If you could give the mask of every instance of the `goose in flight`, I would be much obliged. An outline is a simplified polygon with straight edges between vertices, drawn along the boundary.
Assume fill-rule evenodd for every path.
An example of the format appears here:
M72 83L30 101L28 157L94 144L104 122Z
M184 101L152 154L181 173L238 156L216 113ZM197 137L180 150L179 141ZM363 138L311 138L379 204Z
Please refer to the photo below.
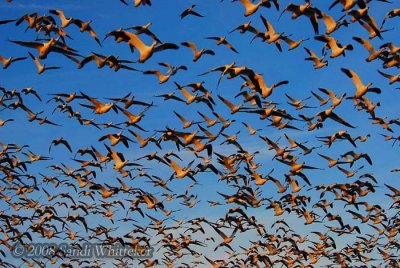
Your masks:
M374 37L377 36L381 39L383 39L382 34L381 36L382 30L377 24L373 17L368 14L369 7L359 9L355 10L355 9L348 11L347 14L351 16L351 22L355 22L357 21L361 23L365 28L369 28L370 30L368 31L374 32Z
M145 62L156 52L169 49L176 49L180 48L176 45L171 43L164 43L160 44L156 41L155 41L149 46L145 45L141 39L136 35L129 32L125 32L127 36L129 39L128 43L139 51L140 56L138 61L141 63Z
M16 58L12 57L4 58L4 57L0 55L0 62L2 63L3 67L3 69L7 69L10 65L12 63L23 60L27 59L27 57L18 57Z
M268 87L266 84L264 79L262 75L257 73L253 71L249 71L248 70L247 75L253 86L255 91L261 94L262 98L266 98L270 96L275 88L279 87L280 86L288 84L289 82L288 80L284 80L274 84L272 86Z
M320 18L321 17L319 9L315 8L311 6L311 2L308 0L306 0L306 3L302 5L289 4L283 11L280 16L280 17L287 11L293 12L291 18L294 20L303 15L309 18L313 28L315 34L319 34L318 23L318 18Z
M233 0L235 1L239 1L244 5L245 9L245 11L244 16L246 17L256 13L261 6L263 7L270 8L271 6L270 0L258 0L260 1L254 4L252 1L248 0ZM274 0L274 3L278 1Z
M293 158L289 161L284 160L279 158L277 158L278 161L291 167L290 173L295 174L302 173L300 172L304 169L312 169L316 170L321 168L319 168L310 166L306 165L305 166L305 162L299 163L295 162L298 160L295 158Z
M154 143L157 147L161 149L161 147L159 143L154 137L142 138L138 133L131 130L128 130L131 134L135 136L135 137L138 141L140 145L140 148L143 148L147 146L149 142L150 142Z
M118 113L115 103L102 103L96 99L89 96L81 92L80 91L81 96L91 102L94 105L80 104L80 105L85 107L93 109L93 111L97 114L104 114L108 112L112 109L117 113Z
M176 86L184 96L186 99L186 104L190 105L191 104L198 99L197 94L193 95L184 87L180 85L176 82L174 82Z
M66 55L76 56L80 56L75 50L71 48L66 46L67 45L60 46L57 39L51 38L48 42L42 43L36 42L32 42L20 41L10 40L10 42L23 46L37 49L39 53L39 59L46 59L48 54L52 51L58 53L60 53Z
M199 17L204 17L204 16L195 11L194 12L194 7L195 9L196 5L192 5L192 6L183 11L180 15L181 20L182 19L189 15L191 15Z
M400 83L400 74L395 75L391 75L383 72L379 70L378 69L378 73L389 80L389 84L391 85L397 82L398 83Z
M232 44L227 41L226 37L207 37L205 38L211 40L215 40L217 41L217 45L219 45L223 44L224 45L236 53L240 53L232 46Z
M370 62L378 58L385 60L388 55L386 54L388 54L383 47L378 50L376 50L368 40L357 37L352 37L354 38L352 39L361 44L366 48L369 53L370 54L366 60L368 62Z
M242 123L248 130L250 135L253 135L257 133L257 132L263 130L261 129L255 129L250 125L248 123L242 122Z
M100 69L107 65L110 66L108 67L115 70L113 71L117 71L121 69L124 69L134 71L140 71L124 64L122 63L134 63L133 61L118 59L120 58L112 55L108 56L107 56L92 52L92 54L86 57L82 60L81 61L78 59L74 57L69 55L64 55L68 58L77 64L78 69L79 69L83 68L86 64L92 61L96 62L98 68Z
M263 33L261 32L257 33L253 38L252 40L259 37L262 38L262 42L267 41L268 44L274 43L280 52L282 52L282 49L279 40L283 38L284 32L278 33L275 30L270 22L261 15L260 16L260 17L267 31Z
M325 99L321 97L321 96L317 94L313 91L311 91L311 93L316 99L320 101L320 106L323 106L328 103L330 99L329 97Z
M346 95L346 93L345 93L338 98L333 91L332 91L328 89L323 88L319 88L320 91L328 95L330 100L332 101L332 107L335 108L340 105L342 101Z
M353 50L353 46L350 44L345 45L343 46L338 43L336 39L330 36L326 35L321 35L323 36L315 36L314 38L317 40L325 43L325 46L331 50L331 53L330 58L335 58L341 55L345 56L345 51L348 50Z
M51 66L49 67L45 65L47 64L41 64L41 61L40 63L39 59L29 52L28 53L31 58L35 63L37 67L37 73L40 74L41 74L47 70L54 70L59 69L62 67Z
M173 168L175 176L177 179L181 179L187 176L196 182L196 181L192 175L190 174L192 171L190 167L192 163L192 162L186 167L185 168L181 168L176 162L168 158L166 158L167 161L170 166L171 167Z
M313 61L314 64L313 65L314 69L319 69L329 65L328 61L324 61L325 55L321 56L323 57L318 57L313 51L305 47L304 48L309 55L310 56L304 59L307 61Z
M73 17L67 18L62 10L50 10L49 13L56 15L60 18L61 22L60 28L64 28L68 26L72 23L74 19Z
M341 68L341 71L346 74L349 78L351 78L356 88L356 92L354 96L348 98L356 99L360 99L368 92L373 92L379 94L381 93L381 89L379 88L373 88L369 87L373 84L370 82L368 82L365 86L362 82L357 74L353 71L345 68Z
M292 97L286 93L285 92L285 96L290 100L290 102L286 102L290 105L296 108L296 110L300 110L304 108L314 108L316 107L311 107L305 104L304 101L312 97L308 97L304 99L298 100Z
M168 70L166 74L164 74L157 70L151 70L145 71L142 73L147 74L151 74L156 75L159 80L159 83L162 84L166 82L174 75L179 71L177 70L187 70L187 67L183 65L179 66L176 67L164 62L159 63L160 66L163 66L168 68Z
M65 138L60 137L60 138L55 139L50 143L49 150L49 154L52 146L52 145L56 146L61 144L65 146L68 150L68 151L72 153L72 149L70 145L67 140L63 139Z
M333 159L325 155L318 153L319 156L327 160L329 164L328 167L331 168L334 166L338 165L336 164L342 164L346 162L343 162L339 161L339 158L335 159Z
M200 112L197 113L207 122L207 127L210 128L219 122L218 119L216 119L212 120L211 118L204 114Z
M259 31L255 28L252 26L251 25L251 21L248 22L243 24L242 24L238 26L229 32L230 33L234 32L235 31L239 30L241 34L243 34L248 31L252 33L257 34Z
M195 44L196 43L190 42L182 42L181 45L185 46L191 49L193 53L194 54L193 59L194 62L198 61L203 54L214 55L215 55L215 52L209 49L204 49L198 50Z
M90 25L92 21L90 20L86 22L82 21L78 19L74 19L72 22L77 26L79 27L80 32L84 32L87 31L94 39L101 47L102 45L97 35L97 34Z
M113 169L117 170L121 170L128 164L128 160L124 158L124 156L122 153L118 152L117 152L113 150L105 144L104 145L110 154L114 162L114 166Z
M174 75L180 70L186 70L184 71L188 70L186 66L185 65L173 66L170 64L165 62L161 62L157 64L164 67L166 67L168 69L167 73L173 75Z
M242 104L236 105L236 107L233 103L219 95L218 96L218 97L223 103L229 107L231 115L232 114L234 114L240 110L242 106Z
M281 39L286 43L289 45L289 49L288 49L289 51L294 49L300 46L300 44L304 42L305 41L309 40L309 38L301 39L297 41L295 41L286 36L283 36Z
M198 124L200 122L194 122L194 120L192 120L188 121L185 117L175 111L174 110L174 114L181 120L183 124L183 128L185 129L190 127L194 124Z
M148 70L143 72L143 74L147 75L150 74L155 75L159 80L159 84L161 84L165 83L169 80L172 75L170 74L165 74L165 75L159 71L157 70Z
M334 107L332 107L330 108L322 111L316 114L315 117L318 117L318 121L322 123L323 122L328 118L329 118L339 123L351 128L355 128L354 126L350 124L341 117L337 115L337 114L333 112Z
M340 28L342 26L348 27L349 23L343 18L347 15L344 15L336 21L333 17L321 11L319 11L319 13L322 18L324 25L325 23L326 30L325 34L328 35L329 35Z
M227 236L226 234L219 230L219 228L215 227L212 223L208 223L223 240L214 250L215 252L219 247L224 246L226 246L227 247L233 251L232 247L228 244L232 242L235 237L235 235L238 230L236 227L230 236Z
M135 34L137 35L144 34L150 37L154 40L160 43L164 43L149 29L152 24L151 22L150 22L145 25L136 26L132 26L124 29L127 30L132 29L136 30Z

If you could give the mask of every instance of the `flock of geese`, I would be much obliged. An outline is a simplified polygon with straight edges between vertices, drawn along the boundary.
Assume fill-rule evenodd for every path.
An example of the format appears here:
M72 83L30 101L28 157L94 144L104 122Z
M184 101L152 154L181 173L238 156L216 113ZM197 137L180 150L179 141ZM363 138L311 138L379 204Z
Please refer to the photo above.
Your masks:
M383 90L397 99L400 80L400 47L385 38L389 31L399 33L394 27L400 22L400 9L388 0L331 0L329 8L323 10L309 0L288 4L281 0L232 0L214 5L242 5L236 9L252 20L232 27L231 31L219 36L203 35L211 45L205 49L192 41L166 42L152 28L152 23L113 30L102 36L95 28L96 22L73 17L73 11L50 10L45 14L34 12L10 19L3 12L0 28L35 33L36 40L16 40L9 36L6 45L26 49L26 55L0 55L3 69L27 71L21 67L24 60L44 79L49 71L63 79L61 63L73 65L82 72L90 65L120 71L131 71L133 76L152 75L155 87L162 87L162 93L150 98L137 99L135 90L123 97L114 95L112 90L103 98L87 90L46 94L32 86L21 89L7 88L7 75L3 76L0 92L0 131L17 126L27 136L24 144L13 142L13 137L2 136L0 151L0 222L0 267L7 267L367 267L400 267L400 188L385 178L386 174L396 175L400 169L392 166L397 164L400 119L398 109L384 110ZM301 50L316 75L332 63L359 49L366 57L364 66L343 66L337 79L348 85L348 90L334 90L322 87L310 90L306 98L300 99L288 94L287 87L300 87L288 79L268 85L274 78L251 66L240 65L234 60L189 76L192 66L218 56L220 49L226 49L233 58L245 52L238 49L247 45L249 52L257 41L275 55L276 61L290 50ZM58 243L64 242L78 248L86 242L108 245L119 244L142 250L154 247L154 256L145 259L117 258L111 260L68 257L62 250L43 257L11 258L16 245L26 245L37 241ZM289 13L293 24L306 19L308 27L302 30L313 35L295 41L291 34L279 31L281 19ZM207 11L200 4L175 13L183 25L188 20L207 22ZM374 140L389 142L393 152L387 153L387 167L374 167ZM28 135L32 129L52 132L59 137L39 145L44 150L36 151ZM133 55L123 60L117 55L104 55L97 52L105 44L122 43ZM162 56L177 50L182 54L193 53L192 62L174 66L164 60ZM376 87L362 71L377 63L381 66L376 72L387 81L385 89ZM159 0L119 0L122 4L148 12L157 7ZM97 135L70 138L62 133L73 129L88 129ZM90 52L74 49L72 45L86 33L92 40L84 41ZM354 42L346 44L334 37L337 31L352 36L355 29L358 35L351 38ZM49 66L45 63L49 55L60 58L58 66ZM385 17L372 17L374 8L388 10ZM240 35L244 42L236 45L227 40L234 35ZM221 85L230 82L238 85L225 94ZM367 123L358 124L352 120L351 113L365 119ZM160 104L169 107L163 116L157 111ZM278 21L269 19L269 13L280 12ZM87 146L79 148L74 138L83 139ZM190 83L181 83L180 76L192 77ZM311 43L320 47L323 53L309 49ZM73 28L78 29L83 35L69 35ZM215 85L203 82L202 78L215 79ZM149 70L141 70L145 63L154 66ZM156 120L157 126L147 127L152 120ZM363 131L361 136L354 135L354 130ZM10 7L19 1L7 0ZM287 102L277 101L278 94Z

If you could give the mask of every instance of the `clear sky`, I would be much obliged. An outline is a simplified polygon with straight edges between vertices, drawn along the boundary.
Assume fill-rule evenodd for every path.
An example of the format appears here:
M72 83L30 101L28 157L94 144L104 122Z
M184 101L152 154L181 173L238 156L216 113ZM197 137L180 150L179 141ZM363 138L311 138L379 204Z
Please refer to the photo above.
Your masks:
M85 57L94 52L105 55L114 55L124 60L138 61L138 51L131 53L127 42L117 43L111 37L103 41L106 34L113 30L152 23L150 29L162 42L178 44L180 49L157 52L147 62L128 64L141 71L154 70L167 71L158 62L166 62L174 66L185 65L188 70L180 70L164 84L159 84L156 76L123 69L115 72L107 67L99 70L93 61L79 70L75 63L59 53L52 53L43 61L48 66L59 66L59 70L48 70L38 76L35 64L29 57L28 50L37 57L37 50L13 44L10 40L29 41L45 37L31 29L26 30L26 21L17 26L13 23L0 25L0 56L28 57L25 61L13 62L8 68L0 71L0 86L8 90L32 87L40 94L42 102L31 95L22 95L24 105L62 126L39 125L37 121L28 123L27 113L21 109L1 109L0 120L15 119L0 128L0 141L4 144L28 145L31 151L52 159L28 164L28 171L19 171L37 176L39 185L28 197L55 208L60 217L84 212L70 210L71 201L58 198L49 202L42 189L52 194L69 193L76 202L82 201L96 206L85 218L90 228L101 225L116 229L110 236L122 236L133 230L132 222L117 221L130 216L143 228L151 221L148 217L142 218L139 213L129 211L129 200L136 196L122 192L106 200L93 190L95 200L81 196L65 183L78 184L70 177L64 176L49 166L64 164L74 169L81 167L73 158L90 160L90 156L74 155L80 149L93 146L104 154L109 141L98 141L103 135L121 132L136 142L128 128L145 137L153 135L160 138L160 131L167 128L191 132L199 128L197 124L183 130L181 121L175 116L174 110L189 120L202 121L197 111L214 118L209 108L203 103L186 104L172 100L165 101L155 96L176 91L176 96L184 98L176 88L174 81L181 85L203 81L215 100L215 111L227 118L237 120L222 133L230 135L240 131L237 142L249 153L258 152L253 160L261 166L254 171L265 176L273 169L272 176L283 183L289 167L273 159L275 154L259 136L265 136L283 146L290 146L284 134L309 147L319 147L306 156L297 147L292 154L299 157L298 161L321 170L304 170L312 185L355 182L361 174L373 173L378 182L374 192L359 200L379 205L388 210L392 200L384 194L389 192L384 183L399 188L398 174L390 171L398 167L399 143L387 142L381 134L399 136L399 126L392 123L393 134L373 124L369 114L354 107L354 100L345 100L333 111L355 127L350 129L328 118L323 124L323 128L308 132L306 122L301 120L299 115L313 116L329 107L330 103L322 107L312 95L311 90L326 98L317 88L327 88L339 95L353 96L356 90L352 80L342 72L341 67L355 71L363 83L371 82L382 90L381 94L367 93L368 99L381 104L375 111L377 117L395 119L399 117L397 83L393 85L376 70L395 75L399 73L397 68L382 69L382 60L366 62L369 52L351 37L366 38L377 50L383 43L400 41L400 32L396 27L400 18L389 19L382 28L390 30L382 33L383 39L368 40L369 34L357 21L330 34L342 44L352 44L354 50L346 51L346 55L331 59L327 50L328 66L315 70L311 62L303 60L308 56L303 47L313 50L318 56L322 55L323 42L317 41L309 19L303 16L293 20L289 11L279 17L282 11L290 2L280 0L280 11L261 7L255 14L244 18L244 6L238 1L171 1L153 0L151 6L125 6L119 1L50 1L14 1L10 3L0 2L1 20L16 19L33 12L50 15L48 10L57 9L63 10L66 16L85 21L92 20L91 25L103 43L100 47L87 32L81 33L73 23L64 29L73 39L66 39L67 44ZM58 110L53 111L59 103L47 102L54 94L82 92L103 102L111 102L105 98L120 98L130 93L138 100L154 104L145 114L139 125L146 131L131 127L119 130L111 128L99 130L92 126L84 126ZM233 115L216 96L220 95L236 104L243 102L242 96L235 98L243 81L240 77L229 79L225 76L217 86L220 71L201 76L210 69L234 62L239 66L245 66L262 75L268 86L287 79L289 83L276 88L265 101L271 101L297 119L289 123L301 130L273 128L268 120L260 120L258 115L241 111ZM185 206L181 197L164 203L167 210L178 210L170 215L176 220L188 220L204 216L211 222L217 222L234 204L225 204L218 192L233 196L237 189L229 185L212 172L202 172L195 175L198 184L188 191L198 203L192 208ZM178 151L172 142L161 142L162 151L151 143L143 149L131 141L128 148L121 144L112 147L132 163L140 163L148 174L168 180L173 172L172 168L163 164L138 158L156 151L161 156L170 150L183 159L176 162L182 167L194 160L193 169L202 161L186 149ZM273 209L266 209L270 202L264 201L262 207L246 209L246 214L255 217L273 235L277 230L270 227L276 220L284 219L295 232L314 241L320 241L311 231L327 232L325 225L337 227L338 223L325 221L305 226L303 217L298 217L294 211L275 218ZM288 45L281 40L283 51L279 52L275 45L264 43L258 38L252 41L253 33L229 32L236 27L251 20L251 25L261 31L266 31L259 15L265 16L275 29L294 40L307 39L296 49L288 52ZM119 187L118 177L130 186L151 193L161 201L166 190L149 183L146 177L124 178L114 169L112 160L101 169L92 168L97 174L94 183ZM351 167L347 164L341 166L352 171L364 166L353 178L348 178L335 167L331 168L317 153L336 158L351 150L370 155L373 165L361 159ZM207 247L192 247L210 259L227 258L226 248L214 249L222 240L215 231L203 223L206 234L195 233L192 237L206 243ZM98 123L121 123L127 119L120 111L97 115L79 104L90 104L84 99L76 99L70 105L86 119L93 119ZM347 224L362 226L362 237L377 232L353 217L346 210L357 210L352 206L344 207L344 202L334 200L334 193L327 193L325 198L334 202L334 207L328 212L341 215ZM352 137L371 135L365 143L357 142L357 149L346 141L336 142L329 148L316 137L329 136L340 130L347 130ZM311 189L300 177L295 178L304 189L296 194L312 197L305 208L318 214L320 221L326 214L312 206L320 200L321 190ZM396 4L373 1L369 4L369 13L380 25L387 12L396 8ZM254 230L238 234L231 244L236 253L244 253L238 246L249 247L252 241L261 239ZM340 4L328 11L331 1L312 1L314 6L338 20L344 14ZM212 143L213 152L227 156L237 152L236 146L221 143L225 140L222 135ZM198 48L212 49L216 55L204 55L196 62L192 62L193 52L180 44L186 41L194 42ZM282 197L272 180L259 187L260 197L278 200ZM168 187L179 197L193 181L186 177L168 182ZM150 242L158 251L154 256L161 264L165 250L160 241L162 236L149 229ZM347 245L358 241L355 233L341 236L330 233L335 239L338 252ZM105 211L100 202L111 202L120 199L125 206L113 205L114 224L100 214ZM0 204L5 213L31 217L33 210L14 211L2 197ZM235 53L226 47L206 38L211 36L225 36L239 53ZM299 110L288 104L286 94L304 101L310 107ZM56 176L65 181L58 187L42 182L41 175ZM1 183L5 194L12 197L12 202L19 202L15 190L3 179ZM66 139L73 149L72 154L61 145L49 147L51 141L60 137ZM204 257L185 256L175 264L203 261L205 268L209 264ZM179 14L195 3L195 10L205 17L188 16L182 19ZM68 223L81 237L88 238L93 232L87 233L81 225ZM140 204L144 212L159 219L166 218L164 212L145 209L145 204ZM180 229L169 231L178 238L191 224L185 223ZM256 135L251 135L241 122L249 123L254 129L260 129ZM134 105L128 110L136 115L143 110L143 106ZM218 156L213 154L211 161L220 171L227 172L217 163ZM61 241L67 236L58 222L52 222L59 228ZM22 260L6 257L7 261L20 266ZM216 134L222 128L220 123L208 130ZM238 173L250 176L242 162ZM225 205L211 207L207 200L217 201ZM148 45L152 42L151 38L140 34L141 39ZM378 250L374 250L370 255L379 259L375 264L381 263ZM178 225L171 218L164 223L166 227ZM321 18L319 23L320 35L326 31ZM24 232L31 224L27 220L19 230ZM326 257L318 265L332 263ZM67 207L57 204L56 201L67 201ZM215 243L208 241L206 237L215 237ZM33 234L34 238L40 240L41 234ZM221 228L225 233L230 234L232 230ZM14 153L25 160L23 153ZM368 215L361 207L360 214ZM388 211L388 216L392 215L397 211ZM243 107L255 108L246 103ZM133 171L134 176L142 171ZM256 189L253 180L250 185ZM57 15L52 15L59 22Z

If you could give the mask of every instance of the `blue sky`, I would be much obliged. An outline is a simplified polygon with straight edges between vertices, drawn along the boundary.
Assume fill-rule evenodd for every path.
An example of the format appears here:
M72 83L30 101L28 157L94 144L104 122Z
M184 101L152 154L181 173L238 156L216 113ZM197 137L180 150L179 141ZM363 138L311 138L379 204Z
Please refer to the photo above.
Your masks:
M354 83L339 69L344 67L355 71L364 83L371 82L382 90L382 94L367 93L370 100L382 104L376 109L377 117L398 118L398 90L377 72L378 69L394 75L399 69L393 68L383 70L381 61L366 62L368 51L352 39L353 35L368 39L368 33L356 22L331 34L343 44L351 43L355 50L346 52L346 57L329 59L329 66L315 71L311 63L303 60L308 56L303 47L307 47L320 55L324 43L316 41L309 20L304 16L292 21L289 11L279 19L280 11L262 8L249 18L244 17L244 8L240 2L192 1L204 18L189 16L181 20L179 14L193 3L185 1L152 1L152 6L125 6L116 1L85 1L78 4L65 1L46 3L40 1L0 3L1 20L18 18L27 13L48 14L49 9L62 9L66 15L86 21L91 19L93 28L102 40L106 33L119 28L152 23L151 30L164 42L180 43L186 41L195 42L198 48L212 49L216 56L205 55L197 62L192 62L193 55L189 48L180 46L179 50L168 50L157 53L144 64L135 63L131 66L143 71L154 69L166 71L156 63L167 62L175 66L184 64L189 70L181 70L165 84L159 85L156 76L125 70L115 72L107 68L99 69L92 61L79 71L73 62L59 54L51 53L44 62L49 66L61 66L60 70L50 71L38 76L34 63L30 59L12 64L7 70L1 70L1 86L9 90L33 87L42 97L43 103L30 96L24 96L24 104L35 112L43 111L49 120L60 123L61 127L40 125L35 122L28 122L25 111L5 109L0 112L0 119L16 119L0 129L2 143L28 144L33 152L52 157L51 161L35 163L29 167L29 174L58 175L48 167L63 163L76 169L80 165L71 159L75 156L60 146L53 147L49 155L49 144L55 138L64 137L75 151L92 145L105 154L106 150L98 139L105 134L119 132L113 128L98 130L91 126L82 126L65 114L51 113L57 104L53 102L45 104L52 94L63 92L68 93L81 91L90 96L106 102L105 98L118 97L131 93L140 101L154 102L155 107L149 108L139 125L149 132L133 129L146 138L167 127L182 131L182 124L172 111L178 112L188 119L201 120L198 111L213 116L205 104L186 105L172 100L166 102L154 96L171 92L176 89L174 82L184 85L195 82L204 81L217 103L215 110L226 118L235 119L235 123L223 132L230 135L240 131L238 141L249 153L260 151L254 160L262 165L256 172L266 174L274 168L272 175L283 183L288 167L271 158L275 155L257 135L266 136L284 146L288 146L284 133L309 147L322 145L315 137L328 136L337 131L345 129L354 137L368 134L372 136L366 143L357 143L357 149L345 141L335 143L329 148L325 146L306 156L300 155L301 151L293 152L303 161L322 170L304 171L314 185L353 182L363 173L373 173L379 181L375 192L362 200L381 205L387 209L392 200L384 195L387 191L384 182L399 188L398 175L389 171L398 167L398 146L384 140L380 134L398 136L398 126L392 125L394 133L389 133L377 125L372 125L369 115L364 111L357 111L351 100L346 100L334 111L357 128L349 129L329 119L324 124L323 128L309 133L305 122L297 121L291 123L302 130L278 130L270 126L268 120L261 121L256 114L240 113L231 116L226 106L216 98L218 94L238 105L242 98L235 98L243 81L239 78L227 80L225 76L217 88L218 72L203 76L199 75L215 67L235 62L239 66L246 66L263 75L268 86L286 79L290 83L277 88L266 101L273 101L297 118L299 114L314 115L324 109L314 97L305 102L314 108L297 111L287 103L285 93L298 99L307 98L320 87L332 89L338 96L346 92L348 97L355 93ZM189 191L197 196L198 204L190 209L180 204L182 199L166 203L167 210L181 210L173 213L174 219L190 219L203 216L215 222L233 205L210 207L207 200L223 201L217 192L232 194L236 191L210 172L195 175L199 184ZM115 55L127 60L136 61L139 53L131 53L126 43L116 44L111 37L98 46L88 33L80 33L74 24L65 29L73 38L67 44L85 56L93 51L105 55ZM266 17L278 32L283 32L292 39L311 38L292 51L287 51L288 46L282 42L283 52L279 52L275 46L262 43L259 38L251 42L252 34L229 33L233 28L250 20L256 29L265 30L259 15ZM36 51L13 44L7 40L33 41L37 34L31 30L26 31L23 22L18 28L12 24L0 25L2 56L24 57L29 50L36 55ZM350 170L365 166L354 178L348 179L336 168L328 169L326 161L318 156L316 152L336 158L350 150L369 154L373 161L372 167L362 159ZM312 230L325 231L322 223L305 227L303 218L297 218L294 213L275 218L272 211L264 207L246 210L249 215L253 215L268 228L274 219L285 218L299 234L307 235ZM126 120L123 115L112 112L99 116L79 105L86 100L77 100L71 105L87 119L93 118L100 123L112 122L117 123ZM131 161L159 149L151 143L143 149L131 143L128 149L119 144L114 148ZM114 225L100 215L86 216L90 228L100 224L119 228L112 235L124 235L132 229L131 225L116 221ZM103 172L97 171L96 183L118 186L119 173L112 169L112 163L108 163ZM154 161L142 161L149 173L167 179L172 175L172 169ZM395 5L372 1L369 11L380 25L383 18ZM162 201L163 188L154 188L144 177L126 181L131 187L139 187L155 195ZM399 40L399 31L396 29L383 33L383 41L376 38L369 41L377 48L386 42ZM171 180L168 187L181 195L191 182L188 178ZM225 36L240 53L234 53L224 46L216 46L215 41L204 39L209 36ZM315 6L337 19L342 16L339 5L328 12L329 1L314 1ZM270 181L260 187L262 197L279 199L275 185ZM230 145L221 145L222 137L213 143L213 151L226 155L235 152L236 148ZM258 239L254 232L239 234L232 245L249 245L249 241ZM51 194L70 192L76 200L91 201L87 198L81 198L69 188L54 187L42 184ZM332 213L340 214L351 225L359 224L359 220L352 220L350 215L344 213L343 203L336 202ZM215 259L227 257L221 248L215 254L213 245L205 249L197 248L200 252ZM311 195L312 199L307 208L318 201L320 193L305 186L299 195ZM195 159L192 153L183 150L178 153L184 160L178 164L183 166ZM240 122L246 122L262 131L251 137ZM348 238L336 237L336 243L343 246L356 240L352 234ZM38 190L29 196L47 204L46 196ZM144 226L150 221L133 212L130 216ZM216 244L221 240L212 229L204 236L192 235L202 241L208 236L217 237ZM163 142L161 153L176 149L173 144ZM390 29L397 25L398 17L387 21L384 27ZM113 219L120 219L126 216L126 211L119 207ZM135 114L139 113L144 107L132 106L129 110ZM163 212L145 211L158 218L164 217ZM80 235L87 236L82 227L72 224L74 230L80 230ZM27 216L30 212L9 210L8 212ZM59 207L59 215L67 216L69 210ZM186 257L176 262L193 261L193 257ZM110 200L130 198L119 194ZM281 0L281 11L290 2ZM210 131L216 134L221 126L215 126ZM371 228L365 226L365 233L374 233ZM326 31L320 19L320 33ZM142 37L146 44L152 43L150 38ZM8 209L8 205L1 199L2 208ZM8 194L17 199L12 190L6 190ZM313 209L318 215L325 215L321 210ZM326 197L331 201L334 197L330 192ZM135 138L125 129L124 135ZM96 203L102 198L96 193ZM174 225L174 221L168 220L167 225ZM155 256L161 262L162 254ZM11 260L16 265L21 260ZM195 130L197 126L192 126L189 131ZM212 161L217 165L215 154ZM81 160L89 157L76 156ZM306 185L299 178L299 184ZM227 234L233 231L224 229ZM158 242L158 237L151 242ZM182 97L178 90L176 95Z

